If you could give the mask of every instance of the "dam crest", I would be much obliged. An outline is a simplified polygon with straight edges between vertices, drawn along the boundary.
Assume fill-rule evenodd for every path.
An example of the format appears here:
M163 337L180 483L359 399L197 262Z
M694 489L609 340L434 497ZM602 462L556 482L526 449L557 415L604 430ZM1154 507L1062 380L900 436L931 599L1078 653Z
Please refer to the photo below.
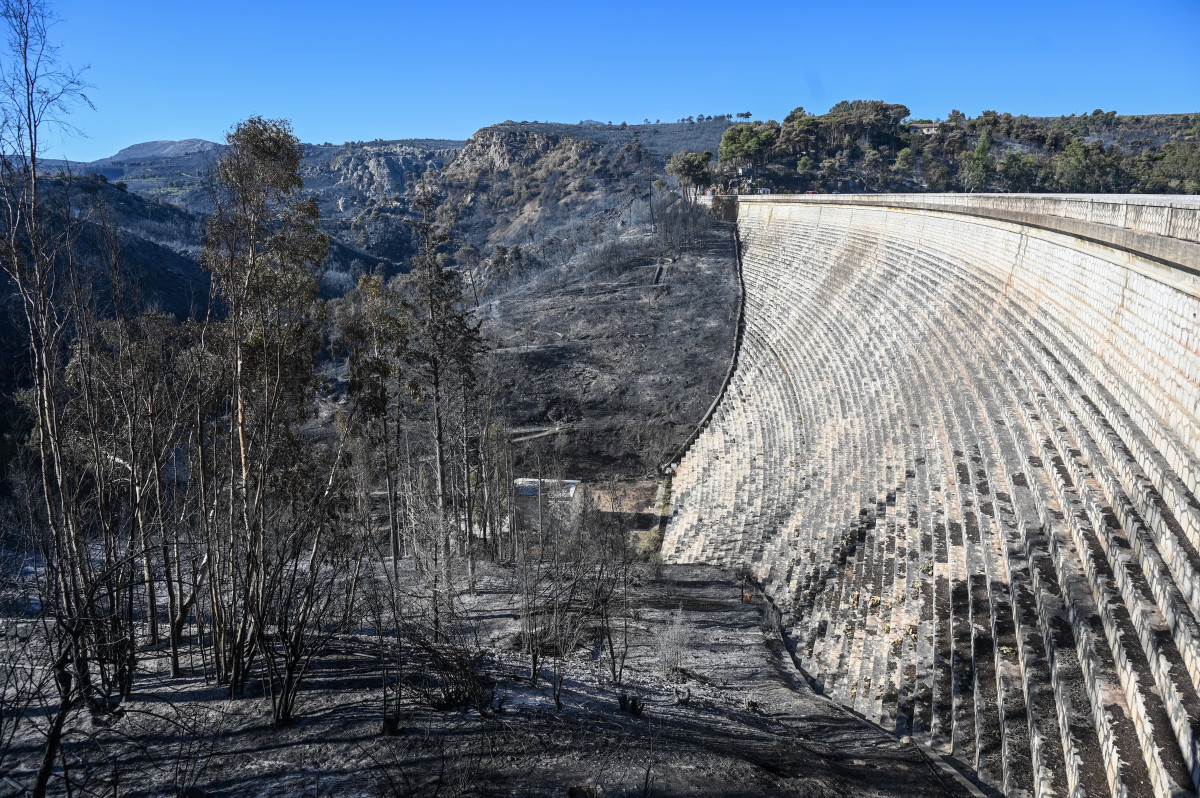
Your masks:
M667 562L745 566L777 601L796 658L817 690L898 735L909 735L1008 796L1168 796L1194 794L1200 784L1200 307L1200 199L1187 197L1008 195L840 195L741 197L737 220L744 302L736 363L721 398L677 467L662 554Z

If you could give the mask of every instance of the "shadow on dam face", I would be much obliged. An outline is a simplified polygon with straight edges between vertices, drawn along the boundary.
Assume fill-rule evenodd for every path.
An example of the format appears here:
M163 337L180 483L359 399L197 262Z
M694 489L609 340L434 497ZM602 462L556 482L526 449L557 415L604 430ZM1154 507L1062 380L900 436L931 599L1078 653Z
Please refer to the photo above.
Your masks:
M735 368L706 426L675 470L672 508L663 547L665 560L746 566L790 615L788 629L795 657L817 690L893 733L906 735L969 766L980 783L1009 794L1182 794L1200 786L1200 385L1200 199L1196 198L913 195L742 198L738 208L745 309Z

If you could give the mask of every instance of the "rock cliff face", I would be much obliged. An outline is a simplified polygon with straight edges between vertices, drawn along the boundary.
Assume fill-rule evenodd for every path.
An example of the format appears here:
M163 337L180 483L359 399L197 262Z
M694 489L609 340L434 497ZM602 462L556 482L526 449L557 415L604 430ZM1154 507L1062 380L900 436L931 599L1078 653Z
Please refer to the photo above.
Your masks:
M577 155L582 151L595 151L600 146L593 142L586 142L567 138L558 134L550 134L534 131L484 129L470 139L447 170L445 177L450 181L469 179L476 175L500 173L518 167L530 167L563 145L564 154L569 154L559 163L569 163L572 150Z
M1200 275L1200 203L1184 198L923 197L745 200L740 207L746 309L738 365L721 406L678 470L663 557L669 561L744 564L773 590L785 612L796 655L819 689L898 734L908 734L951 756L1009 795L1181 795L1200 786Z
M409 184L428 171L442 169L458 152L458 142L427 142L379 141L338 146L306 145L303 171L306 191L317 198L325 228L339 240L371 257L381 259L398 266L411 254L409 230L405 223Z
M488 247L515 243L524 245L551 238L580 237L580 230L601 218L615 218L636 196L645 196L660 166L633 136L624 142L606 144L553 132L498 127L478 131L438 178L457 206L463 231L480 245Z

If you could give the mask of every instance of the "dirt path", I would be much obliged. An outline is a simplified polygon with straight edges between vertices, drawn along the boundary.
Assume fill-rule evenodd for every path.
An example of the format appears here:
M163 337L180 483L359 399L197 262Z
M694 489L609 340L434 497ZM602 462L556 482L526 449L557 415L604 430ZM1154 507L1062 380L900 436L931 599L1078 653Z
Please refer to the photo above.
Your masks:
M726 570L700 567L667 567L663 579L647 587L645 618L664 625L670 612L682 612L694 638L685 659L686 681L681 687L692 692L688 706L662 706L655 712L676 749L664 759L658 794L932 796L965 794L965 790L944 775L935 773L918 749L852 716L811 691L803 676L796 670L778 634L761 630L759 607L743 601L740 585Z

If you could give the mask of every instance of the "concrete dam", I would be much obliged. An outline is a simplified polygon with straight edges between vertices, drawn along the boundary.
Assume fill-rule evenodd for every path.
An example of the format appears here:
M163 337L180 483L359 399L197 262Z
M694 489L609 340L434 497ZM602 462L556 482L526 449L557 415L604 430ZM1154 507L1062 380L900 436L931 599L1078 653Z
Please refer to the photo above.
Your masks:
M666 561L747 567L779 606L795 657L817 690L897 735L908 735L1008 796L1170 796L1194 794L1200 784L1200 225L1198 198L1024 195L838 195L740 198L738 208L743 304L736 361L721 398L676 469L663 552Z

